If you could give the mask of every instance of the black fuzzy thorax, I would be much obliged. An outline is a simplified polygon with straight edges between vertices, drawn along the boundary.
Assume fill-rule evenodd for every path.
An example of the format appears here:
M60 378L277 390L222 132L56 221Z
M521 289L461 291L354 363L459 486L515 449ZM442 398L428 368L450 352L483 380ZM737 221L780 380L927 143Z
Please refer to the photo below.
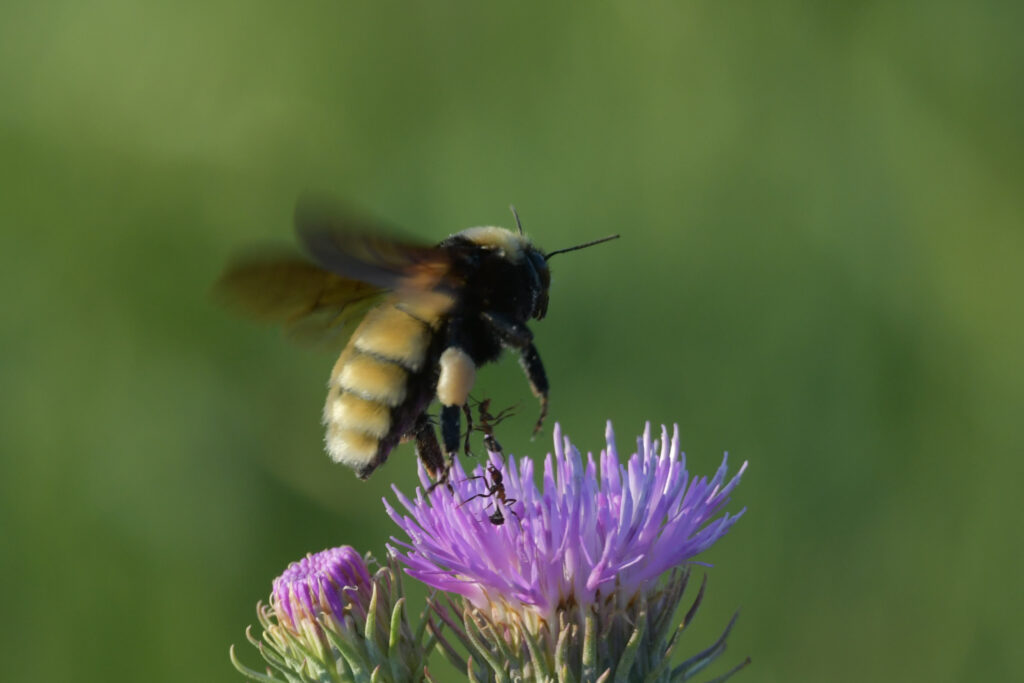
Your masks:
M448 249L453 257L452 275L461 285L456 296L456 303L447 320L443 334L454 343L464 349L478 366L496 360L505 346L492 327L483 317L484 312L497 315L523 326L534 315L538 300L547 294L542 275L537 272L536 262L544 263L538 251L533 259L528 252L515 262L499 251L482 247L457 234L438 245Z

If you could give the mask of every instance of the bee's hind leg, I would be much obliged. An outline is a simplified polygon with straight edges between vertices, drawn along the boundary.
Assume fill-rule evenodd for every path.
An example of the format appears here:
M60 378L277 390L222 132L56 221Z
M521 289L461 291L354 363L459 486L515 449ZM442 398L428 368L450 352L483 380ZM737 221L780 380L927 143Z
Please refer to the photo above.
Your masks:
M445 444L443 453L432 424L425 415L418 419L416 430L417 452L435 481L428 489L428 493L442 484L453 490L449 479L455 456L458 451L460 437L459 424L460 410L458 406L447 406L442 408L441 417L442 436ZM454 413L454 421L451 414Z
M468 402L462 405L462 409L467 421L467 427L464 442L464 453L468 456L472 456L470 440L470 437L474 429L474 425L471 410Z
M450 463L447 463L441 450L433 424L427 414L423 413L417 418L413 431L417 456L435 482L431 489L443 482L447 481Z
M476 366L472 358L455 340L444 350L439 360L439 375L436 387L436 397L442 407L440 417L441 430L444 449L450 460L459 452L461 437L461 414L465 409L469 418L467 404L469 393L475 381Z
M444 445L444 449L450 459L458 453L460 445L461 417L462 405L444 405L441 410L440 418L442 437Z

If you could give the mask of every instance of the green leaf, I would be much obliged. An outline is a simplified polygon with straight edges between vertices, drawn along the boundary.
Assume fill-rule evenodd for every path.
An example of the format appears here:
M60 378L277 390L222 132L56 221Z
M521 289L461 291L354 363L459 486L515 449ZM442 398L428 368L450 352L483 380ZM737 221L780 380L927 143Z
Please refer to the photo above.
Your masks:
M508 683L509 679L502 664L486 646L481 637L483 635L468 608L464 613L464 622L466 626L466 633L476 653L483 658L494 673L497 683Z
M528 650L534 670L534 678L540 680L542 676L546 678L552 678L556 674L551 669L551 664L549 659L542 651L542 647L535 636L527 630L521 620L517 617L516 627L522 636Z
M725 673L715 678L708 681L707 683L723 683L733 675L750 664L752 662L749 656L744 661Z
M740 614L736 612L717 641L708 648L687 660L673 670L672 679L684 681L691 678L707 666L725 649L727 637Z
M431 623L430 630L431 634L437 641L437 648L445 658L450 663L458 670L463 671L467 670L467 662L459 655L457 650L446 640L442 634L435 630L435 627Z
M615 683L628 683L629 679L629 675L645 633L647 618L646 606L641 608L636 626L623 651L616 666L614 679Z
M349 640L332 631L327 631L327 636L333 646L338 649L348 666L350 667L353 679L357 683L370 683L371 677L368 658Z
M560 683L575 683L575 677L572 672L572 668L568 664L566 660L568 651L568 647L571 637L579 628L574 624L565 624L560 631L555 650L555 667L558 674Z
M231 662L238 671L248 678L252 680L268 683L280 683L281 679L258 672L243 665L237 657L235 651L234 644L229 647L229 658Z
M401 597L396 601L391 617L387 654L393 681L403 681L412 680L413 676L406 662L402 659L401 636L404 613L405 598Z
M593 681L597 676L597 650L596 617L592 610L588 610L584 620L584 634L582 654L582 672L581 676L583 681Z

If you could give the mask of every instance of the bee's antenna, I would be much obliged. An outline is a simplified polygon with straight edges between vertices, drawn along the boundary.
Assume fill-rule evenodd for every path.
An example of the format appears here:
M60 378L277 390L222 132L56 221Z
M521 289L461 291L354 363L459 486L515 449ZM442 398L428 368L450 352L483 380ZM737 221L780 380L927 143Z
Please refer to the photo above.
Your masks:
M523 229L516 209L514 205L510 205L510 209L514 216L519 233L521 236L523 233Z
M617 234L609 236L578 245L550 252L544 255L545 260L550 260L551 257L557 254L564 253L585 248L616 239L621 236Z

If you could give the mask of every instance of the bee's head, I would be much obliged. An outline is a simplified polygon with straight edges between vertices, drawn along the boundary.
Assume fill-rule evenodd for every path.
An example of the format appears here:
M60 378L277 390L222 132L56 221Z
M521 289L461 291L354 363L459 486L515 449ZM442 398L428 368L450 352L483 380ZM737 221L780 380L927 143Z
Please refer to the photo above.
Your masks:
M530 317L540 320L546 316L549 301L550 273L547 263L547 257L525 237L520 219L514 205L510 205L510 209L515 219L518 232L516 236L521 242L522 253L527 269L531 275L531 282L534 283L532 299L533 303Z
M518 232L496 227L480 227L464 230L454 237L465 241L489 255L483 278L488 282L489 286L481 288L487 292L490 305L498 304L498 309L509 311L520 320L545 318L548 309L551 278L548 262L553 255L587 247L619 237L615 235L571 247L545 253L533 244L524 234L518 217L513 206Z
M488 255L481 262L481 278L489 284L482 288L490 300L488 304L511 313L521 320L531 318L542 319L547 313L550 273L544 253L532 244L525 235L499 227L477 227L462 231L457 235Z

